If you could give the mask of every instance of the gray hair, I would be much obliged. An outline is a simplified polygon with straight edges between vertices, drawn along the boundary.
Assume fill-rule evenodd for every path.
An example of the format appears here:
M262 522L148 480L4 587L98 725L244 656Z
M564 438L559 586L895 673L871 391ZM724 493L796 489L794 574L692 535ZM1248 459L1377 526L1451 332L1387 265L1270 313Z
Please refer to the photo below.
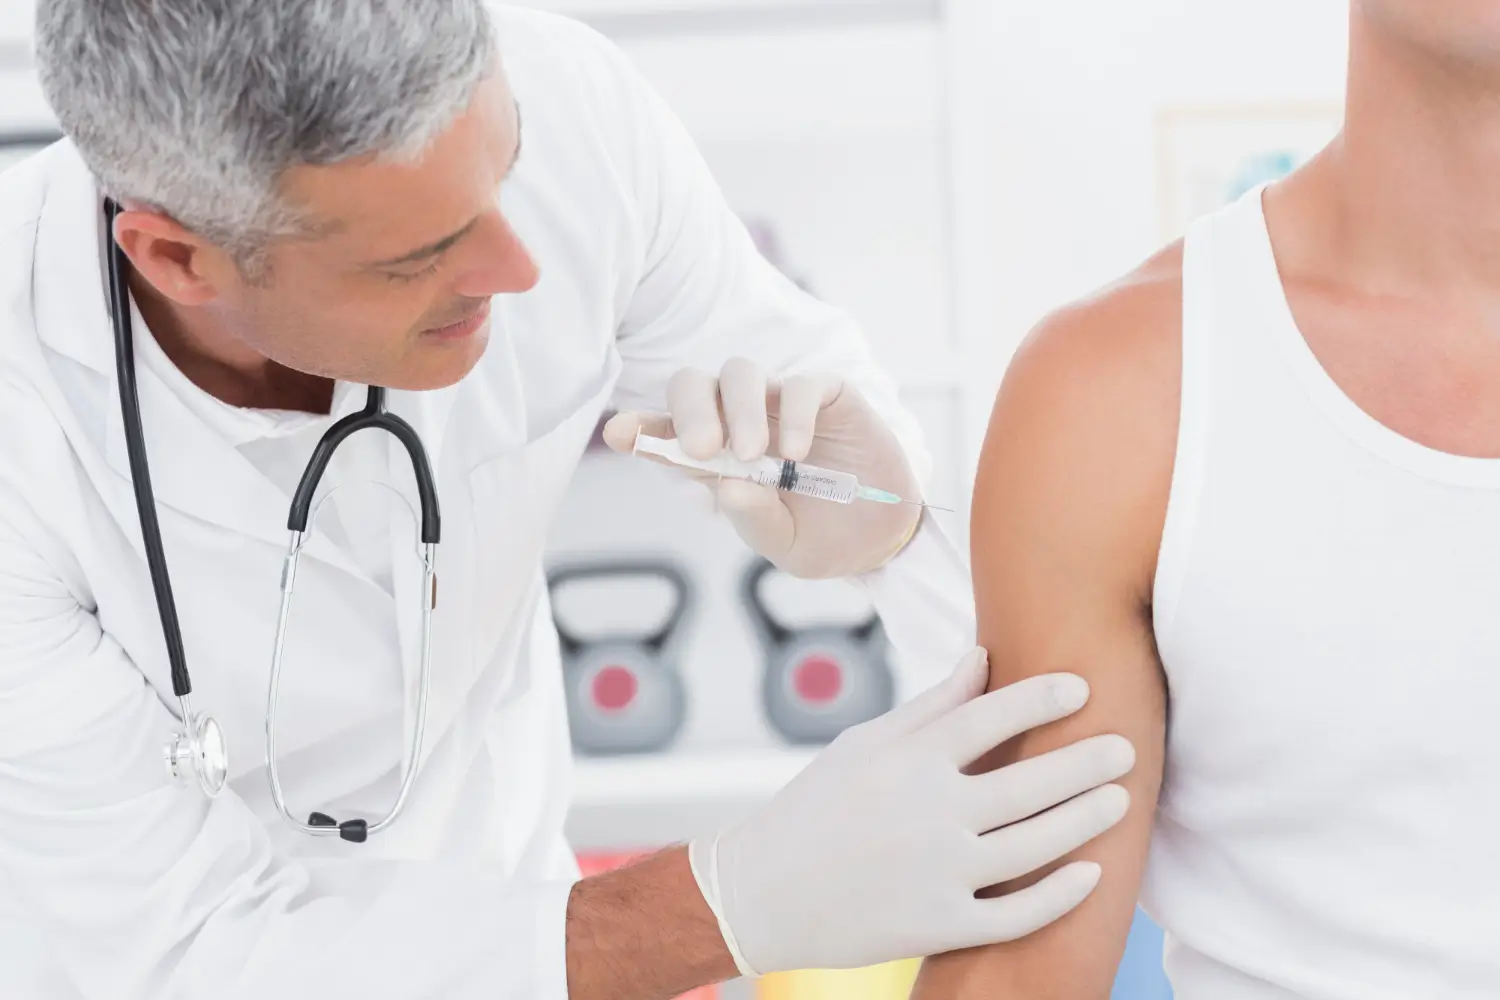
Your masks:
M229 251L247 268L272 238L297 234L308 221L279 194L283 172L297 165L324 165L365 156L403 160L417 154L462 113L494 63L495 42L484 0L39 0L37 14L37 64L46 99L107 194L145 203Z

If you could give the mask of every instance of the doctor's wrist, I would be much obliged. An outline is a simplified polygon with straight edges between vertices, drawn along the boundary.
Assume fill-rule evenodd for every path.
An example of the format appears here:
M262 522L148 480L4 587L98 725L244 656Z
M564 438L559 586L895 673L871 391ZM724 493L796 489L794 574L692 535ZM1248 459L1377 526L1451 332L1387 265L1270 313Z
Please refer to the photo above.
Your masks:
M568 904L566 933L568 1000L669 1000L693 989L734 978L739 974L719 928L719 922L700 890L692 872L686 848L678 847L653 855L633 865L582 880L575 885Z

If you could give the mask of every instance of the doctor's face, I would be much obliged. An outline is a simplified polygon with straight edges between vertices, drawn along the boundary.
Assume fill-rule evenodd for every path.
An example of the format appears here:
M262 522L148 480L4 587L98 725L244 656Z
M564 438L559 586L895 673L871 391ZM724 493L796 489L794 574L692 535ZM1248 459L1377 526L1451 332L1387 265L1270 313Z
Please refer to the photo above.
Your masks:
M297 372L399 389L422 390L453 384L471 370L486 348L491 297L532 289L539 277L536 264L499 209L499 192L520 151L519 113L502 74L496 73L481 89L470 108L413 163L383 163L372 160L293 168L283 179L282 191L316 220L318 236L274 243L268 253L269 270L263 280L250 282L236 272L211 305L218 326L255 352Z

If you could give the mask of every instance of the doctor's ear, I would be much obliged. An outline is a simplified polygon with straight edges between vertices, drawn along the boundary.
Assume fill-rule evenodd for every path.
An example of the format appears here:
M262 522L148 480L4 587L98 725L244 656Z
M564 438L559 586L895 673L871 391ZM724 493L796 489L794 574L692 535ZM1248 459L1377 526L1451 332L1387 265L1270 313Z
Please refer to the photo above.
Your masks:
M167 216L148 210L126 209L115 219L114 236L128 257L133 268L162 295L182 306L199 306L217 298L238 271L228 254Z

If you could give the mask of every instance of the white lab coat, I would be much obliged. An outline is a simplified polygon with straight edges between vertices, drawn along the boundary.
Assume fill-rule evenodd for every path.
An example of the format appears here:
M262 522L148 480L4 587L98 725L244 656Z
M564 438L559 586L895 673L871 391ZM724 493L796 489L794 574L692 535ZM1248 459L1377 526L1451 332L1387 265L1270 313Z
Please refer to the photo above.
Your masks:
M581 26L549 15L498 11L503 59L524 112L524 155L502 201L544 272L534 292L495 301L491 346L478 368L456 387L389 400L422 434L437 476L443 519L428 731L421 771L403 819L364 846L292 834L271 807L263 769L263 712L289 501L149 371L140 372L140 401L158 507L198 705L218 717L230 742L231 784L216 801L166 783L160 750L177 709L129 483L103 275L101 197L71 144L59 144L0 179L0 982L7 997L343 997L557 1000L566 996L563 912L576 869L562 836L570 759L557 647L540 566L548 525L599 416L608 405L661 409L666 380L683 365L714 370L731 355L746 354L776 372L835 370L857 383L891 419L917 464L926 463L914 424L846 317L804 296L758 257L680 127L609 44ZM377 817L392 798L417 662L415 578L398 573L394 598L316 531L300 563L278 735L282 779L294 811ZM867 581L897 643L926 663L949 663L974 639L967 579L945 543L926 527L905 555Z

